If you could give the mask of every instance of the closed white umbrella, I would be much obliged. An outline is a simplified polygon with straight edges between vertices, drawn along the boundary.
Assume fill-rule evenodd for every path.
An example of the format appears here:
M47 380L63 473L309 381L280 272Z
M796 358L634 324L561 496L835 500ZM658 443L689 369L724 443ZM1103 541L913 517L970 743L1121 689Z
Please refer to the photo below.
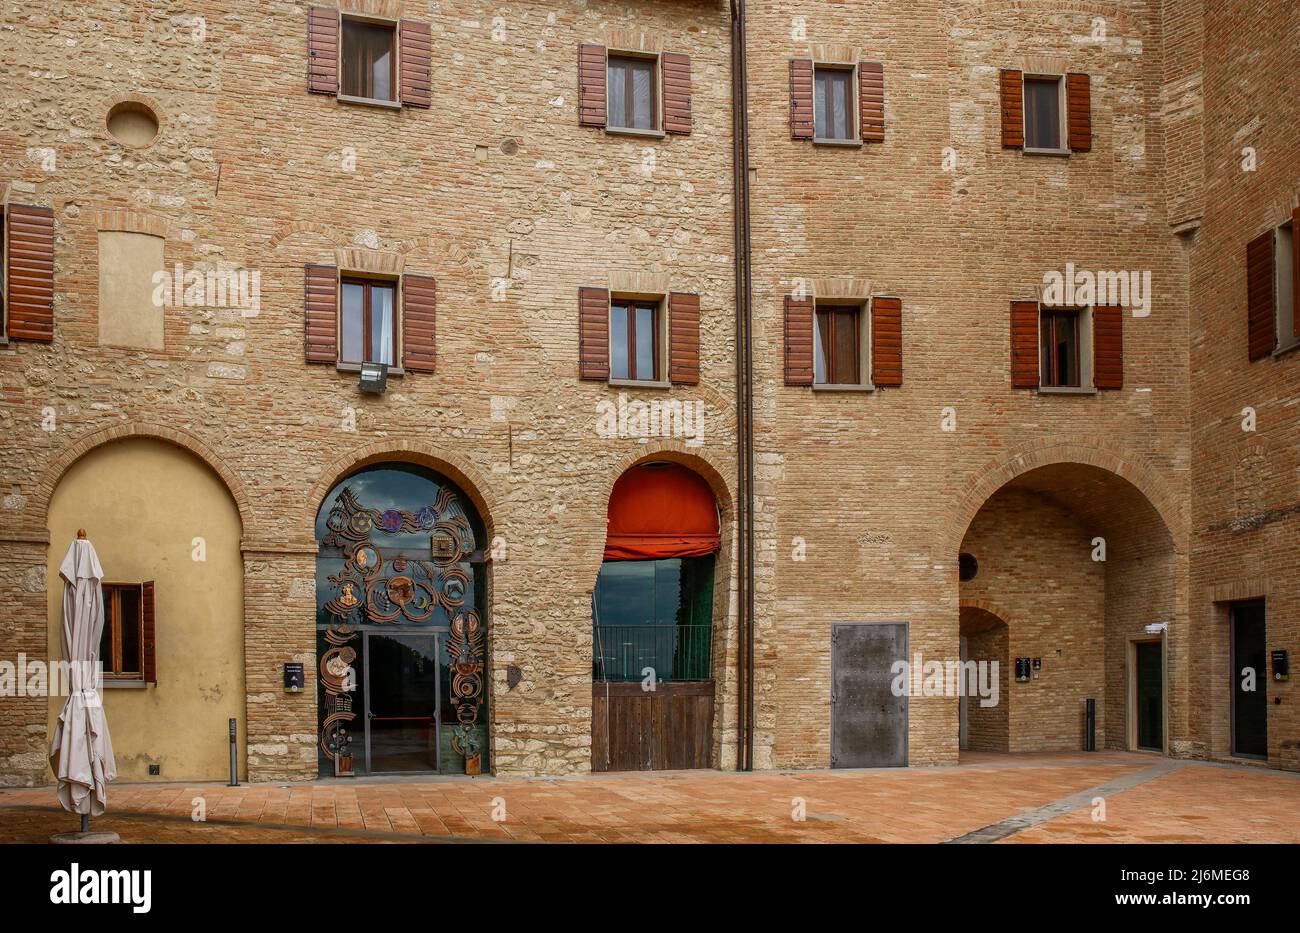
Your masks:
M50 747L51 766L58 782L58 799L65 810L82 815L82 831L87 832L89 815L99 816L105 812L107 784L117 776L112 746L99 692L99 650L104 621L104 613L101 583L103 572L94 547L85 537L85 531L78 531L78 537L70 546L59 570L64 582L62 624L62 650L70 668L69 694L55 728Z

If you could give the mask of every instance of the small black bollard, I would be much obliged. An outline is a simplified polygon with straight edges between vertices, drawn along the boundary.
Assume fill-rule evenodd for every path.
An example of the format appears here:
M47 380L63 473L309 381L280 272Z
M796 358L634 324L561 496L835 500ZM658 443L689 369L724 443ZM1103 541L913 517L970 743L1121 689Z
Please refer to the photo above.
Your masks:
M1086 720L1085 751L1092 752L1096 752L1096 701L1092 697L1085 700L1086 710L1085 718Z
M230 782L227 786L234 787L239 786L237 778L237 748L236 744L237 728L237 720L232 717L229 721Z

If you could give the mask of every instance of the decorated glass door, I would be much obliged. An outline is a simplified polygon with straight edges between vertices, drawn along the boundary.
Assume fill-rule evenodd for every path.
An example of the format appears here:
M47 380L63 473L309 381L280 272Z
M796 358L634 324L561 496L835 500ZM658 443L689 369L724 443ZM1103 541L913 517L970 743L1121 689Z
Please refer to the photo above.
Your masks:
M355 473L330 490L318 513L317 601L320 725L319 747L321 775L392 772L480 772L487 744L485 676L486 636L481 603L485 589L481 523L464 495L438 473L407 465L384 464Z

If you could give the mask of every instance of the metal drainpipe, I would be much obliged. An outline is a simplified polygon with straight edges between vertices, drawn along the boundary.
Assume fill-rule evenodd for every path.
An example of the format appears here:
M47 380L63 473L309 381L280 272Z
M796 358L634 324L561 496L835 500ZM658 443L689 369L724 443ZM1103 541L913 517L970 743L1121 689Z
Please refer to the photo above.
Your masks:
M754 738L754 577L752 384L752 274L750 249L749 182L745 15L744 0L730 0L732 35L733 185L735 249L737 366L736 375L738 446L737 467L738 579L738 770L752 770Z

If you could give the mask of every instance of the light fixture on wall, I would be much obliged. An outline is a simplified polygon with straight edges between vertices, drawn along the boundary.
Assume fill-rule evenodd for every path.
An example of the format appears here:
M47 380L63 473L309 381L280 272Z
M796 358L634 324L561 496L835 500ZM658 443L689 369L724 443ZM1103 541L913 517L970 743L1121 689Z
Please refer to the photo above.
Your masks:
M1145 626L1145 632L1148 634L1162 634L1168 631L1168 622L1158 622L1154 623L1150 623Z
M362 392L373 394L383 394L386 390L388 366L383 363L363 363L360 370L359 387Z

